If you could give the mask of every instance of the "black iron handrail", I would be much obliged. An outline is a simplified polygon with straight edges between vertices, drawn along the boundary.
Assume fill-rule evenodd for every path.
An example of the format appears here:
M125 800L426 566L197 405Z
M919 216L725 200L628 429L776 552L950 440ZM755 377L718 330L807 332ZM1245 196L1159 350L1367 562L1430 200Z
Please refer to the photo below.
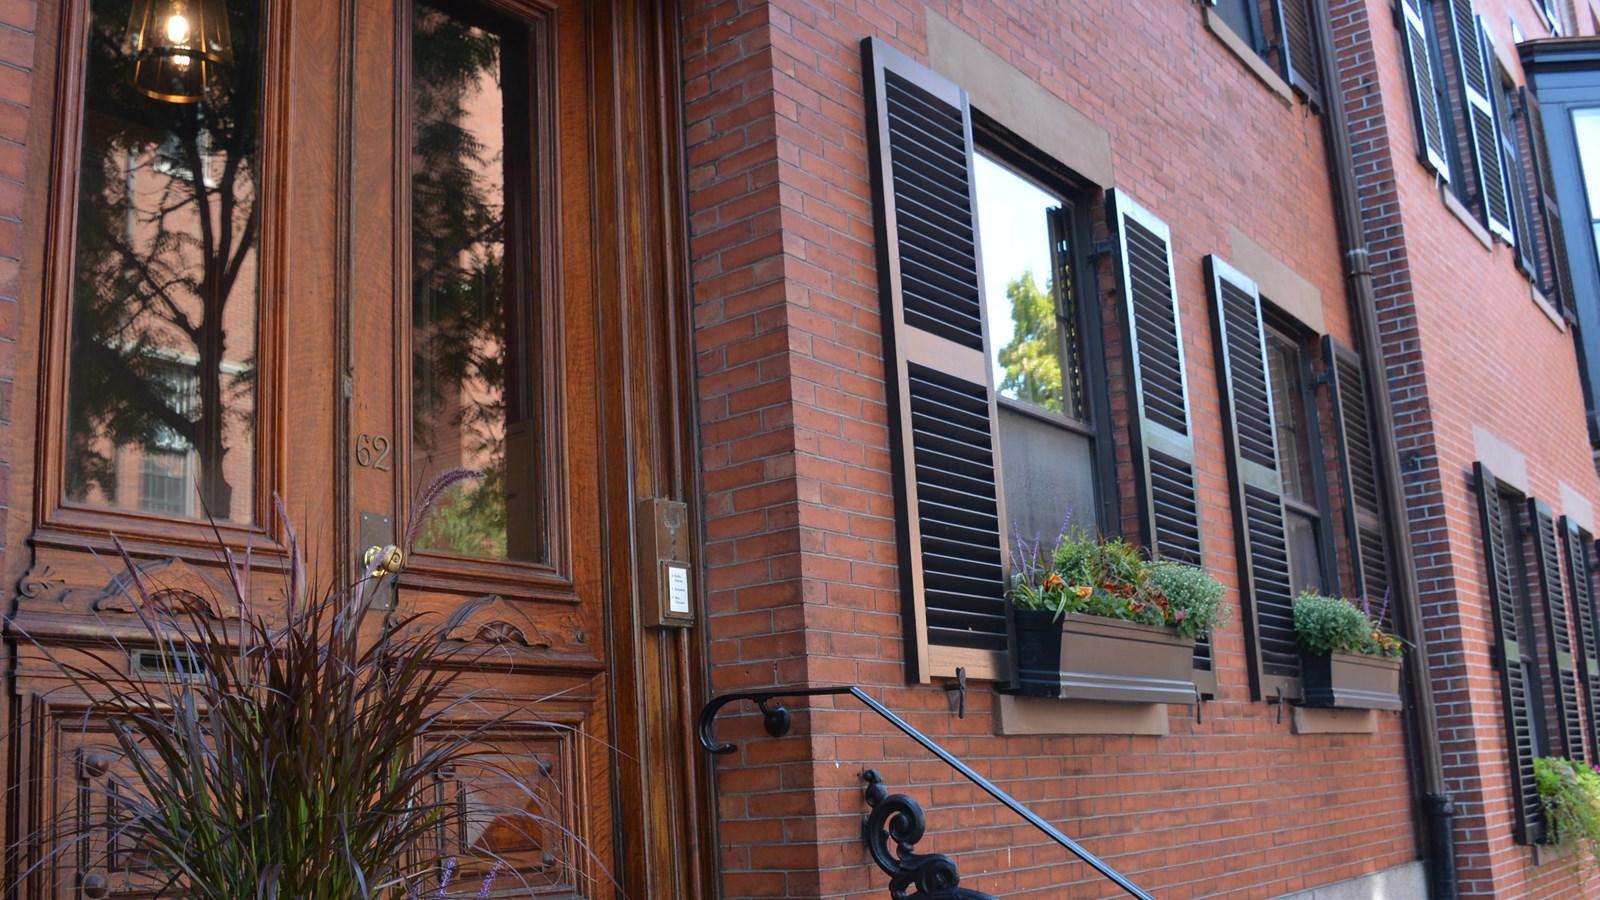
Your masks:
M1129 894L1141 900L1156 900L1152 896L1132 883L1127 878L1019 802L857 687L853 686L807 687L724 694L712 698L701 711L698 720L699 741L708 752L721 755L735 752L735 745L716 741L715 720L722 709L732 703L745 700L755 703L762 712L767 733L775 737L783 737L790 729L793 717L782 704L769 705L775 698L783 698L850 695L1024 820Z

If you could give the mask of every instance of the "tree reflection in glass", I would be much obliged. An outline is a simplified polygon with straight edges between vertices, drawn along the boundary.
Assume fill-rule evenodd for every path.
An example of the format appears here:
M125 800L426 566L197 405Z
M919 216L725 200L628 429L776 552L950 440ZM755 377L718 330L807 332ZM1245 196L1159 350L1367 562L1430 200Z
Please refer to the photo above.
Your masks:
M1066 252L1068 206L1062 199L980 153L974 159L986 301L996 388L1000 395L1045 410L1075 418L1083 418L1081 372L1078 365L1078 339L1070 273L1070 253Z
M413 4L412 65L412 174L411 178L413 378L411 456L419 483L429 483L438 473L459 466L482 470L486 478L455 489L432 515L418 543L421 548L477 557L543 560L545 539L538 496L537 374L533 357L536 338L531 267L530 29L526 23L465 3L446 13L421 1Z
M190 104L148 98L131 86L124 46L130 0L95 0L91 7L79 165L67 416L65 488L67 500L91 505L239 522L252 520L255 464L258 191L259 3L229 1L236 64L228 88Z

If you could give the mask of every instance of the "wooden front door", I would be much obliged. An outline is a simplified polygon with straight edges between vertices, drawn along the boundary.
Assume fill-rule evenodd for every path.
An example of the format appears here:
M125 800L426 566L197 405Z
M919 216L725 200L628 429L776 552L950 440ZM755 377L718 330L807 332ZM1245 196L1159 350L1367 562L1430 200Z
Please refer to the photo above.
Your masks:
M16 592L7 648L16 660L12 798L9 870L21 873L51 853L53 821L96 816L97 781L115 766L106 732L55 674L51 660L119 633L134 665L138 631L106 561L115 533L150 577L197 595L226 592L216 542L250 552L260 573L250 604L281 605L288 530L274 508L279 497L301 538L314 587L338 588L358 578L370 551L403 550L403 570L376 593L382 606L439 617L473 606L450 637L487 650L469 682L520 713L504 761L524 775L540 825L481 820L458 840L506 859L505 895L677 897L705 895L703 813L689 731L695 673L692 631L646 628L636 598L651 591L655 560L634 560L636 510L646 498L685 499L687 484L677 266L665 253L679 227L663 162L675 135L668 110L673 19L657 10L575 0L347 0L320 4L231 0L63 0L40 15L61 34L55 57L41 62L35 108L53 111L35 151L32 189L48 212L30 232L39 290L28 322L39 351L19 430L37 439L13 472L13 508L33 511L8 530ZM26 897L139 894L148 881L115 869L116 850L90 842L37 868L16 888ZM424 520L414 502L441 474L473 471L438 498ZM487 788L464 777L437 790L479 807ZM180 54L139 49L181 36ZM228 46L210 37L221 16Z

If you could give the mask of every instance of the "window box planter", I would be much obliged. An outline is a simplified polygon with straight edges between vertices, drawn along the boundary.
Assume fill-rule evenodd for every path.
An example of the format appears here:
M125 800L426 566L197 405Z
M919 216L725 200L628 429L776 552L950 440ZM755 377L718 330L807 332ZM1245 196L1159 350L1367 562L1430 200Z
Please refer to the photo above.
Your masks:
M1400 657L1335 652L1320 654L1302 653L1301 675L1303 704L1310 707L1398 710L1402 708L1400 692Z
M1172 628L1080 614L1068 614L1057 620L1052 612L1013 608L1016 676L1013 683L1018 693L1028 696L1123 702L1191 704L1196 699L1192 675L1195 639L1179 637Z

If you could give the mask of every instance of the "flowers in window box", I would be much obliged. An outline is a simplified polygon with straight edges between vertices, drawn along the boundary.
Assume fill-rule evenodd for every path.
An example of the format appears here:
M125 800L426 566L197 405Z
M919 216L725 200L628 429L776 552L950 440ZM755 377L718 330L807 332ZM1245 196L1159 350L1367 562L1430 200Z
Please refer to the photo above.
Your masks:
M1584 763L1562 758L1545 757L1534 759L1536 785L1546 814L1547 828L1546 840L1553 844L1576 848L1578 852L1567 855L1569 863L1580 879L1585 880L1591 868L1600 868L1600 769Z
M1382 611L1374 616L1368 607L1341 597L1333 597L1307 591L1293 602L1293 623L1301 648L1301 700L1305 706L1397 710L1403 707L1400 691L1400 657L1404 648L1401 639L1384 631L1381 626Z
M1293 625L1301 645L1311 654L1344 653L1391 657L1401 657L1405 643L1397 636L1384 631L1380 623L1382 611L1374 615L1365 603L1358 605L1349 599L1305 591L1293 603Z
M1118 537L1102 539L1087 529L1068 527L1059 534L1052 548L1018 539L1010 597L1017 609L1052 612L1057 620L1070 612L1173 628L1181 638L1204 638L1225 621L1224 586L1202 569L1169 561L1151 562L1139 548Z

